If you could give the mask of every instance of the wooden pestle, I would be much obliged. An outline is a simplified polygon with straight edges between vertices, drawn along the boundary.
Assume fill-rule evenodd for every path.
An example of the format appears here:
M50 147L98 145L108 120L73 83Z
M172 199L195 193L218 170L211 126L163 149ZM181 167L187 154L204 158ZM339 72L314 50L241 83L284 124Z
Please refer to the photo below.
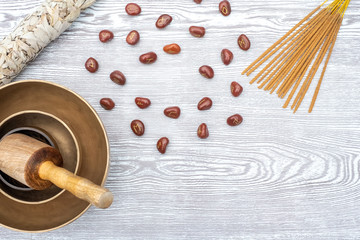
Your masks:
M0 170L22 183L36 190L43 190L49 187L53 184L63 189L67 190L79 198L87 201L99 208L107 208L112 204L113 196L111 192L104 188L95 184L87 179L77 176L65 169L61 167L63 162L60 152L56 149L42 142L23 134L17 133L4 137L0 142Z

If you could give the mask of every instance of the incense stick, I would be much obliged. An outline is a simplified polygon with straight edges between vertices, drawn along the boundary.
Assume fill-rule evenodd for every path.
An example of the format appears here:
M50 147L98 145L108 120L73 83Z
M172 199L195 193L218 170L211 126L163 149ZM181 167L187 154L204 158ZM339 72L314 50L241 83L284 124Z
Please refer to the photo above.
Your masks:
M350 0L335 0L326 7L323 8L327 0L312 11L281 38L276 42L242 72L248 76L269 60L265 67L250 81L251 84L255 83L259 84L258 88L272 93L276 92L279 98L283 98L288 95L283 108L287 108L292 99L291 108L295 114L300 106L320 66L327 55L321 75L316 87L308 112L312 112L319 93L326 69L330 59L344 15L349 5Z

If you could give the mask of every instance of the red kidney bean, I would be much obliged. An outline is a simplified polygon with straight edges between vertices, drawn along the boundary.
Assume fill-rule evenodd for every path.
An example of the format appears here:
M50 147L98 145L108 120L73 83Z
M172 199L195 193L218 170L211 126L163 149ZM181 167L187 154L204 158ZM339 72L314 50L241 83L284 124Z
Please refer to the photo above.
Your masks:
M236 97L240 96L240 95L242 92L243 91L243 87L238 83L237 82L233 81L230 86L231 92L234 97Z
M136 104L139 108L144 109L150 106L151 104L151 103L150 99L141 97L137 97L136 96L135 101Z
M238 44L241 49L245 51L246 51L250 48L251 44L249 39L248 38L245 34L241 34L238 39Z
M108 30L104 30L100 31L99 35L99 39L101 42L105 42L104 43L109 41L113 39L114 37L114 36L113 32L112 32Z
M129 33L126 38L126 42L131 45L134 45L138 43L140 39L140 34L135 30L134 30L130 32Z
M169 139L167 137L163 137L159 139L157 143L157 148L160 153L165 154L167 146L169 143Z
M140 56L139 59L140 62L146 64L150 64L154 63L157 59L157 57L156 53L152 52L147 52L149 53L146 53Z
M117 70L113 71L110 75L110 79L115 83L119 85L124 85L126 82L126 78L123 73Z
M221 1L219 4L219 11L220 11L222 15L226 16L230 15L231 11L231 6L229 2L229 1L224 0L226 1Z
M156 24L155 24L157 28L164 28L170 24L172 20L172 17L171 16L167 14L164 14L160 16L156 22Z
M204 27L196 26L191 26L189 29L189 31L192 36L200 38L204 36L206 32L206 31Z
M223 62L225 65L229 65L232 62L233 58L233 54L230 50L226 49L223 49L221 53L221 58Z
M198 128L197 133L198 137L202 139L205 139L209 137L209 133L207 125L204 123L202 123Z
M180 53L181 49L179 45L175 43L171 44L170 44L163 47L164 52L165 52L169 54L176 54Z
M198 107L198 110L207 110L211 108L212 106L212 100L209 98L208 97L204 97L204 98L200 100L197 107Z
M137 15L141 13L141 8L138 4L134 3L130 3L126 5L125 10L126 11L128 15L132 15L133 16Z
M179 117L181 113L181 111L179 107L175 106L171 107L169 107L164 110L164 115L170 118L174 118L175 119L179 118Z
M203 76L208 79L212 79L214 77L214 73L213 69L210 66L204 65L199 68L199 73Z
M91 57L85 62L85 67L89 72L94 73L97 71L99 66L97 60Z
M238 114L234 114L236 115L233 115L229 117L228 116L227 123L228 125L233 126L237 126L241 124L243 120L242 116Z
M133 120L130 125L131 128L135 135L140 136L142 136L143 135L145 131L145 127L142 121L138 120Z
M202 0L194 0L195 3L200 4L201 4Z
M100 105L106 110L112 110L115 106L115 104L111 98L102 98L100 101Z

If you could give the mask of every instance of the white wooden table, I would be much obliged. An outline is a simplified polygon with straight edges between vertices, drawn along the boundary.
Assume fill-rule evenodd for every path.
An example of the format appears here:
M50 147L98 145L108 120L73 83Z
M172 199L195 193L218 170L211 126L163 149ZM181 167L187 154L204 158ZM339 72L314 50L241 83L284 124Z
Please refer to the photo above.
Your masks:
M0 227L0 239L225 239L360 239L360 233L360 40L360 1L352 1L347 12L313 113L308 115L307 110L311 97L307 97L297 115L281 108L283 101L260 90L254 85L249 85L250 78L240 75L243 69L322 1L284 0L231 1L233 14L224 18L218 11L218 0L204 0L200 6L189 0L168 1L160 0L136 0L143 10L140 16L132 17L125 14L124 7L130 1L100 0L84 12L79 20L66 32L41 53L16 80L29 79L43 79L68 87L83 96L97 111L105 124L111 145L111 168L106 186L115 193L115 202L109 210L98 210L93 207L73 223L55 231L40 234L20 233ZM33 6L41 4L41 0L0 0L0 38L9 33L24 16L32 11ZM147 125L144 137L136 137L128 126L133 119L140 119ZM152 65L143 65L138 62L138 55L150 51L158 52L158 61ZM107 76L115 69L122 71L128 79L125 86L114 85ZM173 16L173 22L165 30L158 30L154 24L159 15L167 13ZM167 118L162 114L163 108L175 105L181 106L182 116L177 120ZM215 78L209 81L198 75L198 67L206 63L215 69ZM211 110L200 113L195 106L203 96L212 97L214 104ZM99 61L100 69L96 74L89 74L84 67L84 63L90 55ZM204 39L191 37L187 28L192 25L202 25L208 30ZM135 29L141 33L141 40L137 46L128 46L124 40L128 32ZM248 52L240 51L236 39L242 33L247 34L253 45ZM228 48L234 52L234 62L226 68L220 60L221 48ZM245 119L241 126L233 128L226 125L226 117L239 112ZM180 55L168 55L162 51L163 45L177 42L183 48ZM115 34L113 41L106 44L99 42L97 33L103 29L111 29ZM155 141L166 135L171 142L165 155L158 154ZM241 97L235 99L229 92L229 85L235 79L245 88ZM117 104L113 111L104 111L97 102L103 97L112 97ZM136 96L150 97L152 104L149 109L139 110L133 102ZM201 141L196 135L197 126L204 121L209 125L210 137Z

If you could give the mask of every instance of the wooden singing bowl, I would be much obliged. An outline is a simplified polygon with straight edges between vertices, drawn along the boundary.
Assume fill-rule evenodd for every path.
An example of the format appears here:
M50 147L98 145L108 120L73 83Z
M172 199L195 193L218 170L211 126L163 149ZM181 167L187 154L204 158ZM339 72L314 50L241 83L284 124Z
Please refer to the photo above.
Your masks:
M109 145L105 129L100 119L95 111L85 100L75 93L63 87L53 83L37 80L26 80L9 84L0 88L0 123L11 122L12 116L16 116L19 112L43 112L49 116L53 116L66 126L75 139L78 157L72 158L76 163L69 164L78 176L88 179L94 183L103 186L107 177L109 165ZM23 199L19 199L15 196L11 196L3 190L1 180L0 182L0 225L15 230L27 232L43 232L59 228L73 221L82 215L91 205L87 202L77 198L69 192L65 191L56 192L52 195L40 201L26 200L26 192L22 194ZM36 126L26 123L24 127L32 127L39 128L52 138L52 129L45 129L48 121L43 121L41 126ZM59 139L59 151L66 151L65 146L61 147L63 143ZM40 120L35 117L32 120L32 124L36 125ZM18 118L17 127L21 126L21 122ZM53 139L57 145L56 137Z

